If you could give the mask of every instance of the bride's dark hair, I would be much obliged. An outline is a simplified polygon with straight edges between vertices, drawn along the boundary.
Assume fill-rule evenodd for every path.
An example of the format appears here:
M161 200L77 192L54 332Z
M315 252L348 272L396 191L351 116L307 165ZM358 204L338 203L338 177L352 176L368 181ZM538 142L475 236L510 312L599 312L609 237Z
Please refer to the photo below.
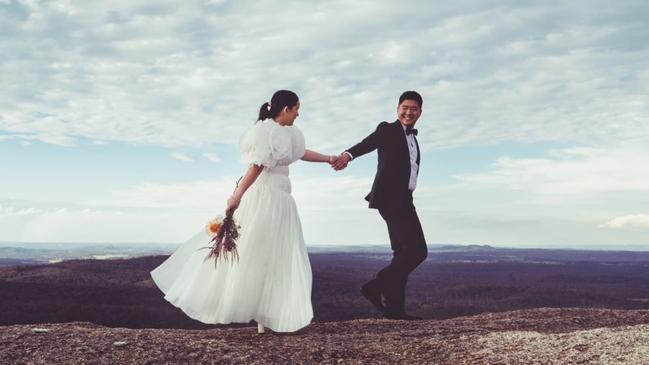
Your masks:
M293 92L288 90L277 90L273 95L270 101L265 103L260 107L258 119L256 120L261 121L270 118L274 118L278 116L281 111L284 107L293 108L297 104L299 100L297 95Z

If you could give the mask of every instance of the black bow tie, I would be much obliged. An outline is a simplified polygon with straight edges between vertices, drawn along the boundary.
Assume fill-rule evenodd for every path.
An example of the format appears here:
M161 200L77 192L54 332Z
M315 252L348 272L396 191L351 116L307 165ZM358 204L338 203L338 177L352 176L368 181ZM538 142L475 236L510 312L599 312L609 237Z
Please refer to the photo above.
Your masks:
M418 133L417 129L411 128L406 128L406 135L414 134L416 137Z

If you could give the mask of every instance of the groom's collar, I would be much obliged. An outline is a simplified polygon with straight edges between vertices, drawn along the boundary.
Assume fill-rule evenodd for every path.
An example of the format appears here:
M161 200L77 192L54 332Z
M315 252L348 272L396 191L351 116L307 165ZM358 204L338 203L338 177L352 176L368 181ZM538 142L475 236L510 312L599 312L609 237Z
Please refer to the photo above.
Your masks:
M400 125L402 128L404 132L405 134L406 132L406 131L410 128L404 125L397 119L396 122L396 124ZM412 129L417 130L413 127L411 128L409 129Z

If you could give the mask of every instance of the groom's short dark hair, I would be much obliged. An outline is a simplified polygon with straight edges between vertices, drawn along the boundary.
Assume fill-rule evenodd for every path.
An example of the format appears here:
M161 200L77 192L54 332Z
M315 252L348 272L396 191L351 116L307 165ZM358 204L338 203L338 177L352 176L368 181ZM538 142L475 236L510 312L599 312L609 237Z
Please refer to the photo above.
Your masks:
M411 100L416 101L419 105L420 109L421 108L423 104L423 100L420 94L415 91L404 91L399 98L399 105L405 100Z

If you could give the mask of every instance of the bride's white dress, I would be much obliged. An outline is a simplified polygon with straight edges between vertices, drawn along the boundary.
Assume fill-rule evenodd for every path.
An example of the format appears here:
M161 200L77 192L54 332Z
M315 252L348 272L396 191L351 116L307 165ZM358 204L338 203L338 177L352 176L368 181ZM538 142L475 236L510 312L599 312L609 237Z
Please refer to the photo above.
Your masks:
M213 259L203 261L209 250L199 248L207 246L211 238L204 230L183 244L165 261L151 272L154 282L165 294L165 299L182 310L193 319L206 323L256 322L277 332L293 332L309 324L313 316L311 300L312 275L299 217L291 191L288 165L301 158L306 150L303 134L294 126L282 126L270 119L258 122L243 138L241 145L243 159L250 164L264 165L263 171L245 193L233 217L240 226L240 236L237 242L239 262L217 261L216 268Z

